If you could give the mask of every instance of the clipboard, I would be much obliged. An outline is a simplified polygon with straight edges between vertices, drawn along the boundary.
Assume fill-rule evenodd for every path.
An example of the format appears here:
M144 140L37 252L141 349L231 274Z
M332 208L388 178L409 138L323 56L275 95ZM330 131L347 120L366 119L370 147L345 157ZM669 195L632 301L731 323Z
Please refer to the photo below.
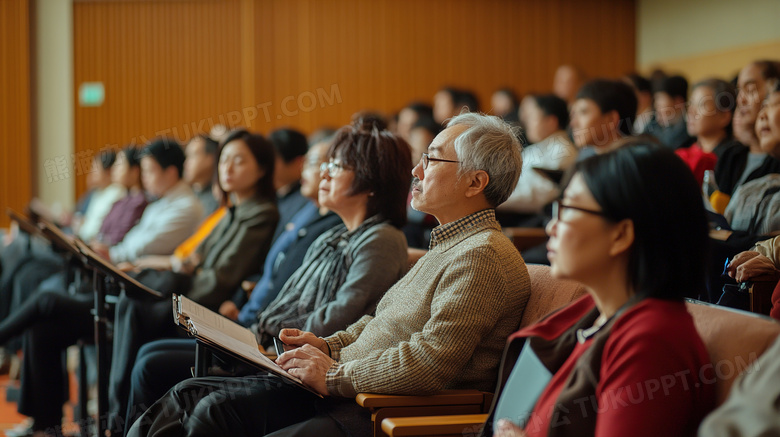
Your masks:
M114 278L124 288L126 292L146 294L161 299L165 296L157 291L148 287L129 275L125 272L120 270L110 262L94 251L85 243L78 238L74 240L74 244L82 255L86 258L88 264L105 274Z
M267 371L286 379L296 385L322 398L323 396L303 383L300 379L289 374L264 354L263 349L257 342L254 332L233 321L228 319L182 295L172 294L172 301L173 317L175 323L205 345L230 355L258 369Z
M19 213L10 208L6 208L6 213L10 219L18 224L19 229L32 236L42 236L42 232L40 228L31 221Z

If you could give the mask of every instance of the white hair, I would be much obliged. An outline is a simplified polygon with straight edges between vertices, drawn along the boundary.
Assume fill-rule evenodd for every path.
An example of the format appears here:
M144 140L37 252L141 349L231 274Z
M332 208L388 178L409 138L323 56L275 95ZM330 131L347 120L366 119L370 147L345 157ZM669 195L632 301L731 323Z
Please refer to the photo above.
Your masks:
M518 181L522 168L522 146L518 137L519 128L514 127L496 116L474 113L462 113L449 120L447 127L463 125L468 127L454 139L454 148L460 162L459 171L461 175L468 171L483 170L489 175L489 181L483 192L487 201L495 207L501 204L512 194Z

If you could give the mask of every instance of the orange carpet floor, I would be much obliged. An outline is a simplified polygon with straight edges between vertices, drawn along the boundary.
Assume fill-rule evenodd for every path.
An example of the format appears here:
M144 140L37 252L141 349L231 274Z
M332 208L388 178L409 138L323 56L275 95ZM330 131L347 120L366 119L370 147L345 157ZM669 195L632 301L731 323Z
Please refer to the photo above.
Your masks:
M26 417L18 413L16 403L6 401L6 392L9 385L18 385L18 381L10 381L8 375L0 375L0 433L5 437L5 430L13 428L25 421ZM70 386L71 400L65 406L65 424L64 431L69 434L79 431L72 421L73 417L73 407L76 403L77 383L75 375L70 373Z

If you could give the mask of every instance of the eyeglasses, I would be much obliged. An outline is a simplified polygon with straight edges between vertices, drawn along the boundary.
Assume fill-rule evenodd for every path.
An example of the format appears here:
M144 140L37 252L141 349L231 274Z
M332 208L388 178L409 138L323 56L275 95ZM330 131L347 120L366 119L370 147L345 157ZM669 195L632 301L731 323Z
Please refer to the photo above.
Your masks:
M450 160L435 158L431 158L427 153L423 153L422 156L421 160L423 169L426 170L430 161L440 162L459 163L462 161Z
M350 169L343 164L331 161L329 162L325 162L321 163L319 168L321 173L327 173L329 177L333 178L337 176L345 169Z
M569 215L564 213L567 210L574 210L607 218L607 216L601 211L597 211L573 206L565 205L558 201L554 201L552 204L552 217L556 219L561 222L566 222Z

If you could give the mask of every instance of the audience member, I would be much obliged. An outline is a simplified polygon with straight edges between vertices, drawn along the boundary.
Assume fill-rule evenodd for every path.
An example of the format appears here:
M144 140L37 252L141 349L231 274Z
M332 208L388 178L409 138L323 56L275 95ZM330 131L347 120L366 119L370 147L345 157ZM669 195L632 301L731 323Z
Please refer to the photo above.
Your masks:
M636 117L633 124L633 135L639 135L644 134L648 125L654 117L653 98L652 85L650 80L636 73L631 73L623 79L633 87L637 98L637 108Z
M715 170L715 176L719 191L727 197L723 203L727 203L735 190L743 184L771 173L780 173L780 161L769 156L762 149L756 132L755 125L761 106L767 95L767 80L780 79L780 63L773 61L757 61L746 66L740 71L737 83L738 87L737 104L733 119L733 132L735 139L741 143L742 147L736 145L726 149L716 165ZM718 211L723 212L725 206Z
M218 208L219 204L212 194L212 180L214 176L216 168L216 155L218 147L218 142L206 135L197 135L191 139L184 149L185 157L183 172L183 178L186 183L190 185L203 206L203 211L204 215L208 215L214 212Z
M75 234L84 241L88 242L96 238L106 216L116 201L125 196L127 189L122 185L112 180L111 170L116 158L116 153L112 150L103 150L94 159L94 165L87 174L87 183L92 189L89 203L78 225L74 224L72 228Z
M446 87L441 89L434 95L433 104L433 115L434 121L440 125L444 124L446 120L458 114L456 107L459 91L454 88Z
M543 212L543 208L559 196L560 192L558 185L545 176L534 170L536 168L554 170L566 170L574 163L577 153L565 130L569 122L569 116L566 102L551 93L547 95L529 95L523 99L531 102L522 106L520 118L526 128L525 133L531 144L523 148L523 169L516 187L511 196L496 209L501 212L537 217ZM539 226L543 223L539 220L535 222L512 223L513 226Z
M725 211L725 216L731 225L732 229L746 232L750 235L764 235L780 230L780 173L771 173L743 184L735 192ZM771 85L766 99L759 113L755 128L762 150L775 160L780 160L780 81L775 81Z
M300 192L300 179L308 147L307 138L300 132L293 129L278 129L270 133L269 138L276 151L276 156L274 186L276 190L280 223L287 223L308 201ZM277 229L274 240L282 230Z
M701 186L705 170L714 170L718 159L726 149L734 145L731 126L736 96L735 90L728 82L718 79L706 79L694 84L689 102L686 121L688 134L696 140L690 147L677 149L676 152L690 167L697 181Z
M122 198L116 201L104 219L96 238L99 242L108 246L112 246L120 242L129 231L140 219L148 203L141 184L141 178L140 161L138 157L138 151L134 146L130 145L122 149L111 169L112 182L119 184L125 188L127 194Z
M577 91L579 90L585 79L583 73L575 66L566 64L558 67L554 75L553 88L553 94L567 102L567 105L571 106L576 98Z
M517 181L521 162L519 143L509 126L498 118L467 113L453 118L412 172L415 177L413 207L433 214L442 225L434 230L430 251L413 266L411 271L386 292L373 315L367 315L348 328L324 339L296 329L282 330L279 338L293 348L276 359L281 367L327 398L322 400L267 373L241 379L200 378L180 383L153 406L136 422L128 435L156 435L160 432L193 432L226 435L245 435L280 430L285 433L337 435L370 435L370 414L355 404L354 397L358 391L405 394L426 394L447 388L488 389L497 375L499 355L506 335L516 326L528 297L529 279L521 256L501 233L492 209L508 197Z
M687 292L704 288L707 224L698 186L686 166L669 149L635 140L611 152L598 155L577 164L575 173L560 202L555 203L553 219L547 226L552 276L584 283L589 294L539 322L512 335L505 350L502 375L495 392L495 400L481 435L490 436L604 435L628 436L690 436L715 403L714 377L708 354L682 299ZM650 392L648 381L664 384L664 390Z
M577 93L576 98L571 108L570 123L575 144L580 149L578 160L582 160L597 153L601 153L611 150L617 141L623 137L631 135L632 121L636 113L637 102L635 93L631 87L624 82L604 79L595 79L584 84Z
M687 80L681 76L671 76L654 83L653 87L655 118L647 126L645 132L654 136L663 144L673 149L687 147L692 143L692 139L688 134L685 119L688 84Z
M518 98L515 92L510 87L504 87L495 91L491 97L492 114L500 117L509 123L517 123L519 119L518 113L520 100Z
M430 105L420 102L412 102L401 110L398 115L397 131L399 136L405 140L406 142L411 144L411 131L414 125L419 121L423 119L433 119L433 109Z

